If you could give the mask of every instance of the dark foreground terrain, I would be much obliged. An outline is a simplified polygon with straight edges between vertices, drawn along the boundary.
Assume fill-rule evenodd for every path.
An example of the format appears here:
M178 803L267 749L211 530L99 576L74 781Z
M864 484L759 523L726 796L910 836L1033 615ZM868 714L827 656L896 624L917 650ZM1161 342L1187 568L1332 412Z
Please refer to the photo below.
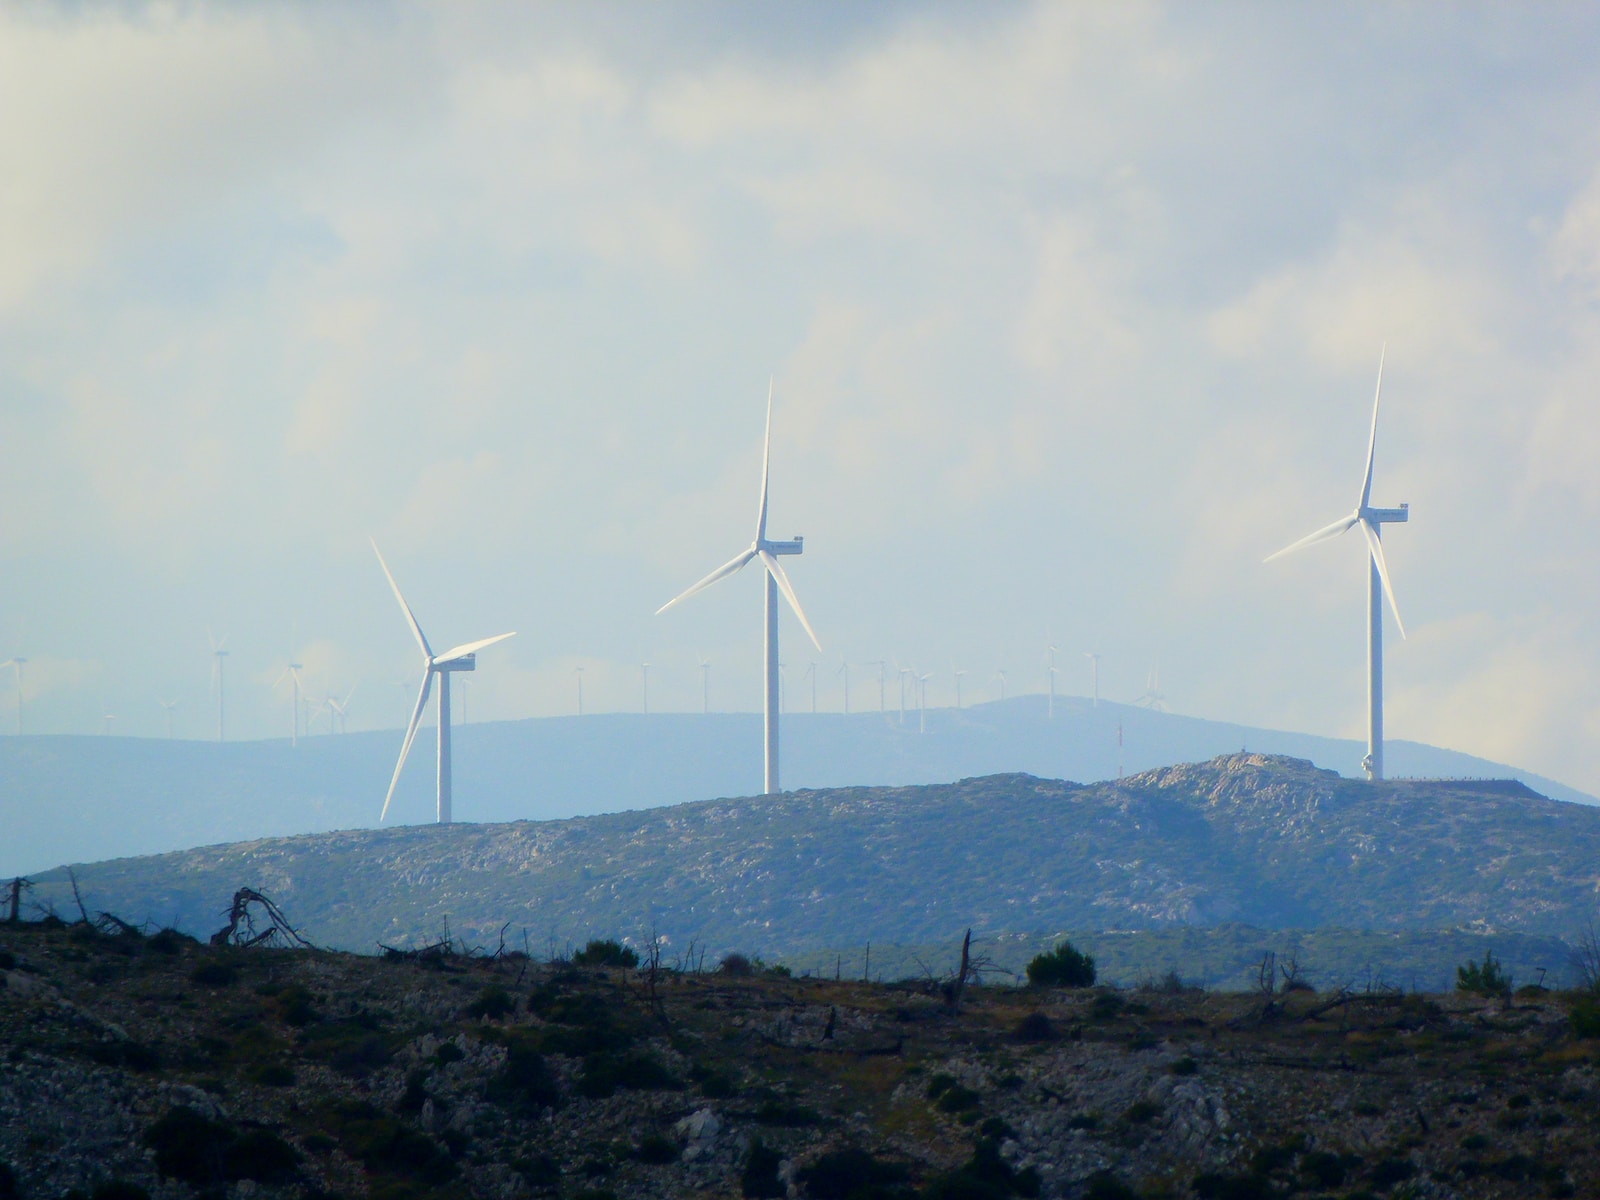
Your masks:
M434 953L387 959L315 950L204 946L170 931L149 935L102 920L0 925L0 1196L56 1200L74 1191L101 1199L282 1198L809 1196L819 1198L1162 1197L1166 1198L1600 1196L1600 1042L1576 1035L1600 1030L1592 1000L1543 991L1498 998L1405 994L1379 987L1343 994L969 987L953 1006L949 983L869 984L776 975L657 971Z

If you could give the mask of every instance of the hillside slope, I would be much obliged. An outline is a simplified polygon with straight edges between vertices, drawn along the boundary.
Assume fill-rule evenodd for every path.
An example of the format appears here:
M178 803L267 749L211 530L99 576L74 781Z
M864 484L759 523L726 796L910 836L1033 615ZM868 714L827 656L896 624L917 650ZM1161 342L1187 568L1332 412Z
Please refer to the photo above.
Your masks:
M353 831L242 843L79 867L77 874L89 907L204 932L238 886L257 887L278 899L319 943L362 949L431 939L448 927L490 944L502 925L540 945L655 930L672 944L782 956L882 942L940 944L970 925L981 934L1147 929L1239 923L1279 929L1489 930L1571 937L1592 915L1600 858L1600 810L1542 798L1517 784L1359 783L1294 759L1235 754L1201 764L1163 768L1118 781L1087 786L1011 774L915 788L852 788L717 801L559 821ZM69 912L74 901L64 871L38 877L37 900Z
M375 826L400 739L393 731L275 741L224 744L103 737L0 737L0 877L120 855L158 853L214 843ZM1136 707L1061 696L1052 721L1044 697L1024 696L961 710L929 710L927 734L919 734L914 712L903 727L894 713L788 714L784 723L784 782L791 787L901 786L1018 772L1059 779L1102 779L1241 750L1291 755L1356 776L1364 749L1359 743L1195 719ZM455 735L456 816L475 821L545 820L755 793L761 787L760 718L758 714L601 714L460 726ZM1460 753L1395 740L1387 748L1395 775L1520 777L1540 794L1587 803L1593 799L1547 779ZM390 823L427 822L434 812L431 743L423 738L397 791Z

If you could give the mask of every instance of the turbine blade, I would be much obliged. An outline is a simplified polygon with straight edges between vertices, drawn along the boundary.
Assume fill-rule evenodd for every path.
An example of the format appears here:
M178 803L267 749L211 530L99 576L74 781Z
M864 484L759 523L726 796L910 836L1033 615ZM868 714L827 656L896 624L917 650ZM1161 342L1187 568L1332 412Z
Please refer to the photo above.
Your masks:
M768 509L770 450L770 441L773 395L773 379L769 375L769 390L766 429L764 441L762 481L756 538L758 544L765 539Z
M1369 545L1373 561L1376 565L1384 591L1403 640L1406 635L1396 602L1380 538L1376 530L1366 521L1362 519L1361 526Z
M417 703L412 716L380 816L380 823L385 819L394 792L413 743L431 690L431 684L434 673L431 665L426 671Z
M371 540L375 552L386 577L415 637L425 656L431 660L433 656L431 649L418 623L403 596L395 580L377 546L375 540Z
M437 658L436 662L443 663L472 653L487 646L514 636L515 631L472 642L455 647Z
M761 558L815 646L820 653L823 649L808 619L804 613L793 588L776 556L764 550L759 552Z
M1386 342L1380 352L1380 362L1375 393L1374 406L1364 480L1358 509L1365 509L1369 503L1373 476L1376 438L1383 368L1386 349Z
M756 550L752 547L717 569L656 610L656 615L663 613L693 595L741 569L756 556Z
M1269 562L1311 545L1341 535L1361 520L1356 513L1330 524L1278 551L1268 556L1263 562Z

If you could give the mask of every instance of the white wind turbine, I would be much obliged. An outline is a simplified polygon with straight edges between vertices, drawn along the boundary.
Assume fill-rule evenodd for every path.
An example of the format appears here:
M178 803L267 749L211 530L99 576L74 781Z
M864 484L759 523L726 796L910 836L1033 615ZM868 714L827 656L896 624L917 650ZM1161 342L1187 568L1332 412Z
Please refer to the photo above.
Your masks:
M920 674L913 672L913 677L918 689L919 734L925 734L926 730L926 720L925 722L927 684L933 676L931 672Z
M841 657L841 665L835 675L842 675L844 688L843 711L847 716L850 711L850 683L849 672L850 664Z
M703 715L709 714L709 684L711 663L709 659L702 658L698 661L702 672L702 709Z
M1053 719L1055 703L1055 685L1057 670L1055 663L1055 656L1058 648L1053 644L1049 644L1047 648L1047 670L1049 695L1048 712L1048 718Z
M212 683L215 690L217 702L217 741L221 744L225 739L225 684L224 661L229 652L225 648L227 634L220 639L214 638L208 628L208 639L211 643L213 660Z
M303 668L301 663L290 661L273 685L274 691L287 677L292 681L293 723L291 746L297 747L300 728L302 682L300 672Z
M780 556L802 554L803 538L798 536L789 541L774 541L767 538L772 404L772 387L769 381L769 392L760 501L754 540L748 548L657 610L658 614L666 611L694 594L739 571L751 561L759 558L765 567L764 642L765 705L764 710L765 753L764 788L768 795L780 791L779 760L779 719L781 699L781 672L778 655L778 612L777 597L780 590L819 652L822 648L779 561Z
M347 708L359 683L352 686L341 701L330 695L327 699L326 704L331 713L330 722L330 734L333 730L333 717L337 717L338 731L341 735L347 732Z
M437 822L443 824L451 823L451 719L449 682L451 673L475 670L476 651L516 635L510 632L460 645L440 655L435 655L374 541L373 546L385 575L424 656L425 673L380 817L380 822L385 819L397 784L414 740L436 675L439 681L438 713Z
M963 669L957 669L952 662L952 667L955 683L956 706L959 713L962 709L962 679L968 672Z
M174 711L179 702L175 700L170 701L158 699L158 704L166 711L167 737L170 740L174 738Z
M1007 672L1003 669L997 669L995 673L995 677L999 684L1000 688L1000 701L1006 700L1006 682Z
M1395 508L1375 508L1370 503L1384 356L1381 352L1364 478L1357 506L1353 512L1268 557L1268 562L1310 545L1336 537L1357 526L1361 528L1367 544L1369 563L1367 595L1368 623L1368 687L1369 744L1363 767L1370 779L1376 781L1384 777L1383 746L1383 685L1382 630L1383 600L1386 595L1402 637L1405 633L1395 599L1381 542L1381 525L1408 521L1408 503Z
M1097 652L1085 652L1083 656L1091 660L1093 671L1093 707L1098 708L1099 693L1098 684L1098 666L1102 655Z

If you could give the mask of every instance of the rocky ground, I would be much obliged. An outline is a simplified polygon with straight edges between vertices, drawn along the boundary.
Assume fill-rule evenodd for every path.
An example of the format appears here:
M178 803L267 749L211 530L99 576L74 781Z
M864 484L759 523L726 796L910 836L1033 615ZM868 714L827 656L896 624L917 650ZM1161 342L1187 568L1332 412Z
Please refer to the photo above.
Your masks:
M1409 1196L1600 1196L1600 1041L1577 1038L1574 1028L1600 1032L1593 1008L1570 994L1524 993L1513 1000L1371 991L1332 995L968 987L956 1008L935 982L883 985L771 975L694 974L442 954L391 960L323 951L203 946L181 936L55 922L0 925L0 1198L156 1200L501 1197L807 1196L816 1198Z

